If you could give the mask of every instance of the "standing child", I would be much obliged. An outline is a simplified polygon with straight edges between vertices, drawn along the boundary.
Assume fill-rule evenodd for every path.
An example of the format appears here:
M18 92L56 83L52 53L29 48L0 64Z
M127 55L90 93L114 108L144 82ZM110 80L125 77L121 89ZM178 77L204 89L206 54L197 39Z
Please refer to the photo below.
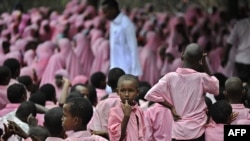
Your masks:
M93 114L93 109L91 104L87 99L79 97L74 97L70 98L67 98L65 103L63 106L63 113L62 124L65 131L73 131L73 133L68 136L67 141L85 141L89 140L98 141L107 141L107 140L99 136L95 135L91 135L91 133L90 132L85 129L87 129L87 125L91 118Z
M94 134L101 135L107 138L108 138L108 115L111 108L116 106L120 104L120 99L116 91L117 87L118 80L121 76L125 74L125 73L122 69L118 68L113 68L109 71L108 76L108 84L111 88L112 89L112 93L109 94L107 98L101 101L97 104L96 109L94 113L90 123L88 125L88 129L92 131Z
M108 121L108 125L109 137L110 141L143 141L144 139L145 134L144 121L144 117L143 110L136 104L134 100L137 95L138 95L139 91L138 86L139 88L139 83L137 78L134 76L129 74L125 74L119 78L117 86L117 92L120 97L121 101L121 104L117 105L117 106L110 109Z
M183 67L176 70L176 72L171 72L167 74L160 79L158 83L153 86L146 95L145 98L148 100L160 103L171 110L175 121L172 125L172 137L173 141L178 140L182 140L203 141L204 139L205 125L207 121L207 114L206 116L207 107L205 101L205 93L209 93L213 94L218 95L219 91L219 82L215 77L207 75L209 74L197 72L200 67L200 60L204 68L207 72L207 68L203 54L201 48L196 44L193 43L187 46L182 56L183 61Z

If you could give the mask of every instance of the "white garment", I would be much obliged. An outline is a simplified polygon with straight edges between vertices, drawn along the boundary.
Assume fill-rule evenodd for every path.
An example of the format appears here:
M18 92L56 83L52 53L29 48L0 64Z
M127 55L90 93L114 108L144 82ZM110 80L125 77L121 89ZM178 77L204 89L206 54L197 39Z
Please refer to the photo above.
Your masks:
M135 30L135 26L132 22L125 14L121 13L111 22L110 31L110 65L111 69L117 67L118 67L124 70L126 74L131 74L136 76L140 76L142 73L141 66L140 64L138 51L137 42Z
M233 46L237 47L236 56L235 61L239 63L250 65L250 30L250 18L246 18L246 19L241 20L237 22L234 26L233 30L232 30L230 35L227 41L228 43L233 45Z
M2 117L0 117L0 128L3 129L4 132L4 127L3 123L4 124L8 125L8 120L13 121L18 125L22 128L21 129L27 133L28 133L29 129L29 128L28 124L23 122L20 120L15 116L16 112L16 110L14 111L9 113ZM7 141L22 141L22 138L16 135L14 135L10 137Z

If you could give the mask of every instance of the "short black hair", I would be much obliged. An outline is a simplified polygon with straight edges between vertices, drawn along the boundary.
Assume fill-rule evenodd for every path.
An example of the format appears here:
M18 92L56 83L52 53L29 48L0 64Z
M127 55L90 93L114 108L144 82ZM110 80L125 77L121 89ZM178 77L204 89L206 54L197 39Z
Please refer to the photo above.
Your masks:
M9 68L5 66L0 66L0 84L8 83L10 82L6 82L8 78L11 78L11 72Z
M69 110L70 114L74 117L78 117L81 118L82 122L82 125L85 126L88 124L91 119L93 114L93 110L92 105L89 100L84 98L78 97L72 97L74 98L67 99L65 103L65 104L69 104L70 106Z
M16 116L21 120L22 120L22 121L27 123L27 119L30 114L32 114L33 117L36 117L37 112L36 107L34 103L29 101L24 101L26 102L22 102L18 108L16 112Z
M26 86L27 89L30 85L34 84L33 83L32 78L30 76L26 75L21 75L23 76L20 76L17 78L18 82L19 82Z
M94 86L90 85L88 85L89 93L89 99L92 104L92 105L96 106L98 100L97 96L97 92Z
M139 102L140 99L146 101L148 101L144 98L146 94L151 88L152 87L149 82L145 81L140 81L139 84L139 93L136 98L135 101Z
M115 90L117 87L118 80L121 76L125 74L124 70L123 70L120 68L113 68L109 71L108 76L108 85L112 88L110 89Z
M100 72L96 72L91 75L91 84L96 88L100 88L102 83L100 82L105 81L106 81L106 75L102 72L98 71Z
M135 87L139 88L139 81L137 77L131 74L126 74L122 76L119 78L117 85L118 85L118 88L122 82L128 80L133 81L135 85Z
M70 92L66 99L66 100L69 99L77 97L81 97L82 99L83 96L80 92L76 91L72 91L74 92Z
M62 120L61 120L63 115L63 111L62 107L57 107L53 108L49 110L45 113L44 119L45 125L48 130L50 133L51 134L56 135L60 134L63 129L62 124Z
M108 8L112 8L119 9L119 5L117 1L115 0L103 0L101 4L103 6L107 6Z
M45 141L48 136L49 138L49 133L47 129L48 128L46 128L42 126L30 126L29 131L29 135L32 136L38 137L41 141Z
M39 88L39 92L40 90L45 96L47 101L53 101L54 100L56 96L56 92L55 88L52 84L48 83L47 83L43 85Z
M74 92L77 91L76 87L78 86L82 86L87 88L88 86L88 85L80 83L76 83L78 84L73 85L70 90L70 92Z
M11 72L11 73L12 78L15 74L16 75L17 72L20 72L20 64L18 60L14 58L9 58L5 60L3 64L5 66L9 68Z
M11 85L7 88L7 94L8 100L12 103L18 103L23 102L21 101L24 96L26 97L26 92L25 87L21 84L16 83Z
M32 94L31 95L29 99L29 101L30 101L37 104L44 106L45 106L46 100L45 94L43 92L39 91L36 92Z
M210 113L213 120L218 124L226 124L229 118L232 113L232 108L230 104L225 100L220 100L218 101L213 104L212 105L210 109Z

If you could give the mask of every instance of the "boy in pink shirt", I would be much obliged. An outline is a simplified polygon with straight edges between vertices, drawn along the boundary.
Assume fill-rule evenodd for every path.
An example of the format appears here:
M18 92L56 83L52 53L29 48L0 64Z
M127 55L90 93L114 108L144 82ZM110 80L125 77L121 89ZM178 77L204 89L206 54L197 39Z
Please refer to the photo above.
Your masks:
M162 105L155 103L155 104L148 108L145 112L145 121L146 129L145 140L148 141L170 141L172 140L171 136L172 130L172 122L173 120L172 115L170 110Z
M93 85L96 89L98 101L99 103L107 94L107 93L105 89L106 87L106 75L102 72L96 72L92 74L90 79L91 81L92 87Z
M201 66L201 60L205 71L209 72L206 64L205 58L201 49L197 44L193 43L187 46L182 56L183 61L183 68L178 68L175 72L171 72L167 74L160 79L158 83L153 86L146 95L145 99L159 103L170 109L173 115L174 121L172 127L172 140L191 140L198 141L204 139L205 126L207 119L206 111L207 107L205 101L205 93L209 93L213 94L218 95L219 91L219 82L215 77L211 77L205 73L198 72Z
M119 68L113 68L109 71L108 76L108 84L111 88L113 93L109 94L108 98L101 101L97 105L95 111L91 120L89 124L88 125L88 130L91 130L91 132L97 135L100 135L105 137L108 138L108 114L111 108L116 106L120 104L120 99L116 92L118 79L123 75L126 73L121 69Z
M4 108L5 107L7 103L9 103L8 99L7 98L7 91L8 85L10 81L11 77L11 73L9 68L4 66L0 66L0 77L1 75L0 80L0 110Z
M0 117L1 117L15 110L19 107L22 102L26 101L27 95L26 97L26 92L25 87L21 84L14 84L10 85L7 89L7 96L8 100L12 103L8 103L5 107L4 109L0 110Z
M210 110L210 114L212 119L212 123L211 121L206 127L205 132L205 141L224 141L224 125L226 124L230 124L232 119L231 120L233 114L231 105L226 101L224 100L219 100L211 106Z
M91 104L87 99L80 97L71 97L67 98L65 103L63 106L63 111L62 124L65 131L73 131L73 133L68 136L69 137L64 140L69 141L107 141L106 139L96 135L90 135L92 134L88 131L87 130L87 125L89 121L90 121L93 114L93 109Z
M145 134L144 115L143 110L136 104L134 100L135 98L139 93L139 88L138 90L139 84L138 79L134 76L129 74L125 74L119 78L117 86L117 92L120 97L121 101L121 104L117 105L117 106L110 109L108 121L108 127L109 137L110 141L144 141Z
M238 113L236 120L235 120L230 124L238 124L236 123L240 120L249 120L250 122L250 109L245 107L243 103L242 102L242 98L245 93L242 82L239 77L231 77L227 79L225 83L225 94L227 98L233 109L233 113L234 112Z

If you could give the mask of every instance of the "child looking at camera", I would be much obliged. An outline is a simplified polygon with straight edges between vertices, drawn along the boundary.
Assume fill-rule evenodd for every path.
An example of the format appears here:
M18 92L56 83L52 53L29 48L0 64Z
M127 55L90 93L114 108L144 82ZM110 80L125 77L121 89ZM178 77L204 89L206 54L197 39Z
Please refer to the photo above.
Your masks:
M108 125L109 137L110 141L124 141L122 140L129 141L140 141L144 140L144 135L145 131L144 124L144 119L143 110L136 104L134 100L136 96L137 96L139 92L138 85L139 85L138 80L135 76L129 74L125 74L119 78L117 86L117 92L120 97L121 101L121 104L117 105L117 106L110 109L108 121Z

